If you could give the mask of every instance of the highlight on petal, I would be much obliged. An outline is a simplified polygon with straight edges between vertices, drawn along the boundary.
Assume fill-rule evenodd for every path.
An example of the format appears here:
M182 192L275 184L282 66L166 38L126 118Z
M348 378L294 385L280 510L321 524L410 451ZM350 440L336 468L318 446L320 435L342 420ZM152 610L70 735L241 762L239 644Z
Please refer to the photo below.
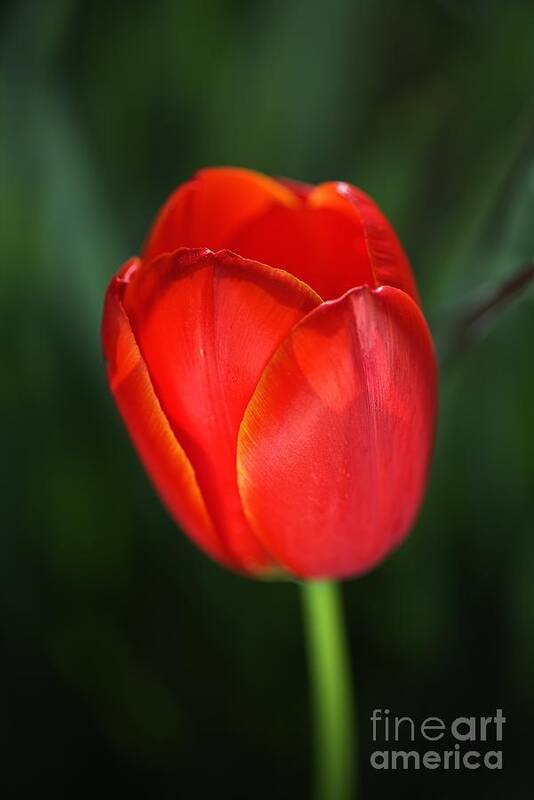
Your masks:
M124 306L159 400L174 433L191 462L210 516L226 547L244 570L253 573L270 568L273 562L268 543L259 541L244 514L237 486L236 463L237 433L246 407L268 361L296 323L320 303L320 299L311 289L288 274L225 252L215 253L205 250L182 250L145 265L133 276L124 293Z
M162 500L174 518L185 530L196 544L212 557L229 567L237 566L215 531L201 495L192 466L174 435L162 410L121 301L125 287L139 266L138 260L134 259L127 263L111 283L106 296L102 326L102 337L110 387L135 447Z
M294 192L276 180L250 170L226 167L200 169L193 179L178 188L160 211L144 248L143 256L144 260L151 260L166 252L171 252L182 247L195 248L225 249L240 230L256 217L275 205L284 208L295 208L300 202Z
M312 578L344 577L364 572L380 561L405 536L413 522L422 497L433 438L436 403L436 367L431 338L419 308L404 292L387 286L373 291L363 286L315 309L294 328L268 365L245 412L238 439L238 481L245 512L256 531L282 566L297 576Z
M309 196L308 203L311 208L335 210L353 222L359 228L365 244L366 258L374 276L376 286L387 285L401 289L419 304L419 297L412 271L407 257L392 226L371 198L361 190L345 182L329 182L317 186Z

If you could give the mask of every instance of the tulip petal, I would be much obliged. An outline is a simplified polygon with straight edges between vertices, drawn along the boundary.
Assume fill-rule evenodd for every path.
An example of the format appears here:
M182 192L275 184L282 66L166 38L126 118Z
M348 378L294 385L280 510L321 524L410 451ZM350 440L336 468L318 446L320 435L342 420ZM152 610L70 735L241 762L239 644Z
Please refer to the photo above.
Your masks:
M250 170L221 167L201 170L188 182L177 189L159 213L144 248L143 259L149 261L164 253L184 247L193 248L230 249L242 256L289 272L309 285L324 299L332 299L359 285L390 285L403 289L418 302L417 290L408 260L393 229L373 201L362 191L346 183L332 182L313 187L284 179L276 180Z
M192 466L174 435L157 398L144 361L140 353L121 299L129 280L140 263L135 259L128 263L111 283L106 296L102 327L102 337L110 387L135 447L160 496L174 518L184 528L195 543L212 557L230 567L236 567L236 563L224 546L214 529L202 497Z
M377 286L389 285L403 290L419 304L419 297L412 271L407 257L392 226L371 198L358 188L343 182L329 182L317 186L309 196L308 203L311 208L336 210L355 223L362 232L365 243L367 260L371 267Z
M315 187L309 184L289 178L280 177L277 180L284 186L292 191L296 197L302 201L307 201L308 197Z
M240 233L226 245L240 254L289 271L312 287L325 299L334 299L354 287L365 284L373 288L383 285L390 285L405 290L417 303L418 294L408 260L392 227L371 199L364 193L346 183L330 182L311 189L284 181L302 201L300 207L292 208L277 204L242 228Z
M236 463L237 433L245 410L263 370L277 348L295 324L320 303L320 298L307 287L286 273L242 259L232 253L182 250L145 265L134 275L125 292L124 305L159 399L175 435L191 461L210 515L226 546L244 570L253 573L269 567L273 562L268 549L257 539L244 514L237 486Z
M229 248L229 243L244 226L274 205L288 208L295 207L300 203L294 192L277 181L254 171L242 169L220 167L200 170L192 180L179 187L169 199L160 211L144 248L143 256L144 260L151 260L166 252L171 252L181 247L220 249Z
M404 537L413 521L421 501L432 443L436 403L436 366L430 335L419 308L404 292L387 286L373 291L363 286L315 309L292 330L267 367L246 410L238 439L238 481L245 511L253 527L282 566L299 577L332 578L358 574L369 569Z
M366 284L374 288L376 283L368 257L365 239L361 226L356 219L329 207L313 207L309 205L312 192L299 208L289 209L281 205L274 205L261 215L242 228L240 233L228 243L228 247L241 255L288 271L309 285L324 299L331 299L339 296L354 286Z

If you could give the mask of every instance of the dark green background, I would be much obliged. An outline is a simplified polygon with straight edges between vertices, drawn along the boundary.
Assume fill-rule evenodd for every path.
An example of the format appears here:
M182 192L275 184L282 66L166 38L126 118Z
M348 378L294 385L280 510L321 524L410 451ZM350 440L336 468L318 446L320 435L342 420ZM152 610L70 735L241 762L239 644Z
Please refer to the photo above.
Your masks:
M0 92L1 293L0 302L2 477L0 561L1 705L0 781L6 798L54 788L56 797L207 798L307 798L310 758L306 668L297 585L254 583L226 573L194 550L162 510L130 446L105 384L99 339L101 302L108 279L126 257L137 252L155 211L172 188L204 164L237 164L313 182L336 178L353 181L371 193L392 219L411 257L441 353L447 354L456 318L533 259L534 241L534 3L467 0L214 2L24 2L3 4L1 35ZM344 588L359 703L363 798L531 797L534 718L534 450L533 295L531 289L475 329L476 336L441 369L441 421L425 507L411 539L386 564ZM371 731L368 716L375 706L415 717L505 713L504 772L375 772L368 767Z

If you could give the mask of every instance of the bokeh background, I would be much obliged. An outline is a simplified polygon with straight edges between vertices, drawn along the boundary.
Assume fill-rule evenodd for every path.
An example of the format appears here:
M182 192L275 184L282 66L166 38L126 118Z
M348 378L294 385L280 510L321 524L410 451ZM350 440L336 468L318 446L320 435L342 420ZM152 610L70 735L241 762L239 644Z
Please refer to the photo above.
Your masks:
M458 337L464 318L534 257L534 3L470 0L242 1L17 0L2 5L0 70L1 228L0 315L2 444L0 569L1 797L22 797L32 787L79 799L123 793L130 798L307 798L310 789L310 729L306 664L297 585L255 583L224 572L193 549L163 511L138 463L108 393L99 343L100 304L109 278L126 257L137 252L151 219L170 190L202 165L231 163L312 182L336 178L353 181L372 194L394 222L410 254L443 362L440 424L428 497L412 538L378 570L344 587L360 717L363 797L531 797L534 717L534 322L532 289L526 289ZM415 717L505 713L503 772L376 772L369 767L371 729L368 718L374 706Z

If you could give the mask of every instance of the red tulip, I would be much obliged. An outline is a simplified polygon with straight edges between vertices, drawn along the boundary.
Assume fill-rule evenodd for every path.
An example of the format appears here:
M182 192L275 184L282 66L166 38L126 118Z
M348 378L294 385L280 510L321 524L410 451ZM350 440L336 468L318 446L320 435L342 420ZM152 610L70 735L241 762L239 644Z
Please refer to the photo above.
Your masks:
M140 258L128 261L111 281L104 306L103 341L110 387L142 462L170 513L200 548L228 567L257 577L279 572L305 578L354 576L374 566L406 536L419 509L428 469L436 411L436 364L431 338L422 313L409 263L391 226L365 193L344 183L326 183L314 188L237 169L204 169L171 196L157 218Z

